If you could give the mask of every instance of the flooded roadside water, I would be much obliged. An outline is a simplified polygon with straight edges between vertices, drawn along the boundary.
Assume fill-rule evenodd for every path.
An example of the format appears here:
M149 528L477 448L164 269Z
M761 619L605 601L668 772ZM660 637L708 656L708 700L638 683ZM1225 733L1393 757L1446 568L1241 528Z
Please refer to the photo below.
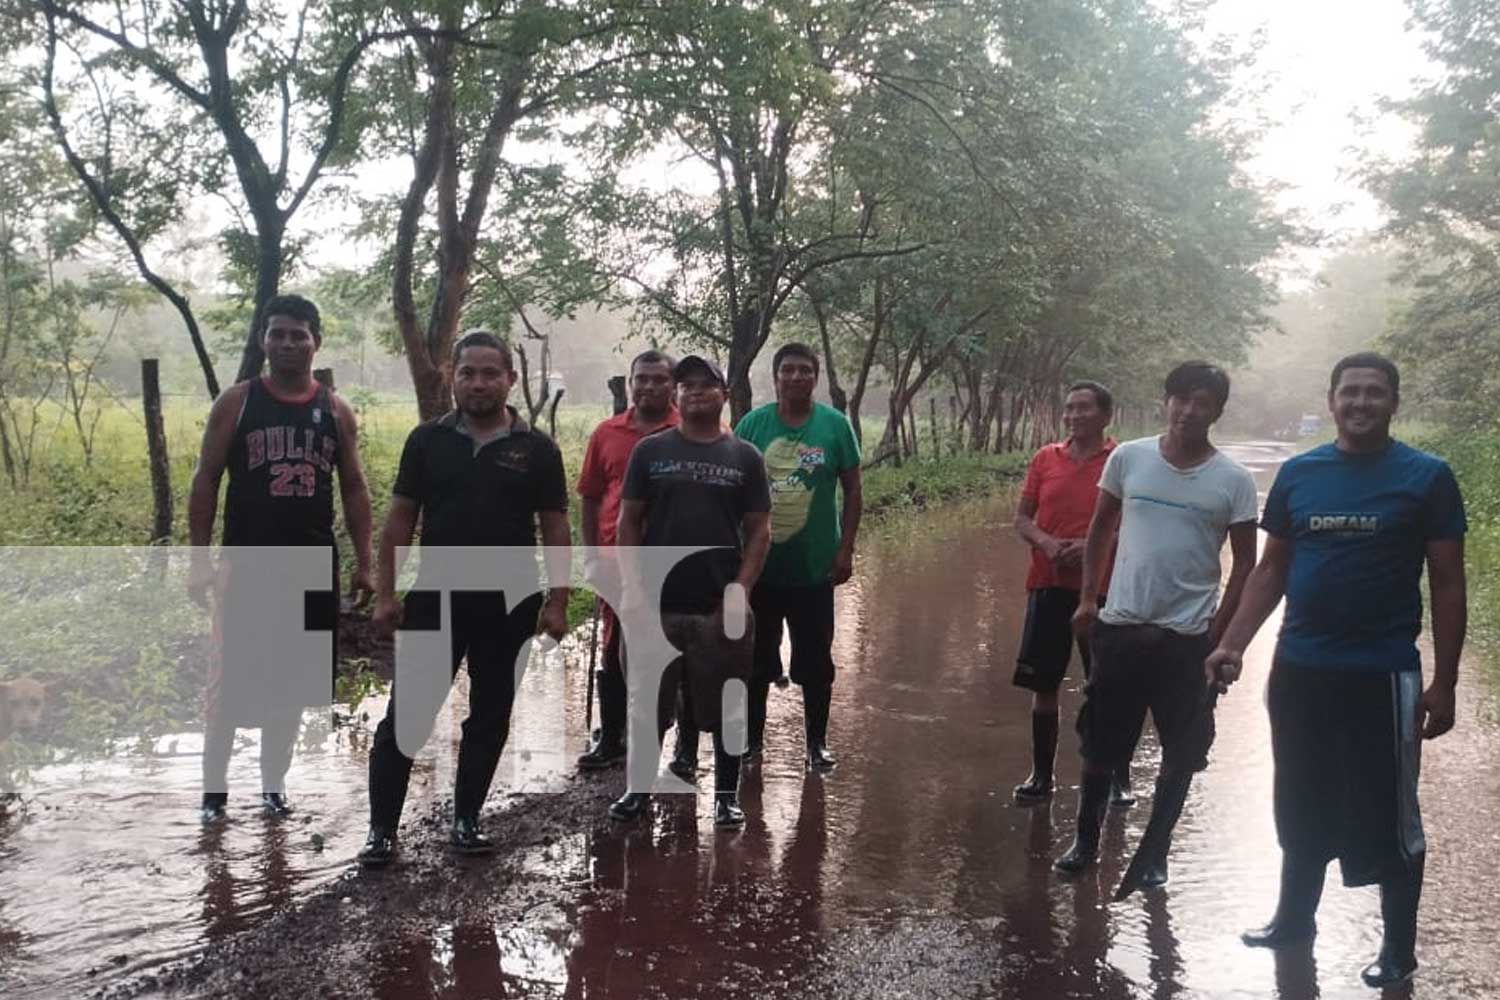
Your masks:
M273 823L254 814L255 755L241 752L231 773L231 822L206 834L196 823L198 759L189 749L150 763L152 795L119 791L142 786L131 762L49 777L0 828L0 994L73 997L103 986L146 995L141 975L225 941L322 925L315 966L288 970L282 994L391 998L800 996L813 997L1367 997L1357 972L1380 945L1375 890L1343 890L1331 876L1312 950L1279 958L1240 946L1238 931L1263 921L1274 907L1278 857L1272 821L1269 735L1262 698L1275 622L1251 648L1243 681L1220 703L1213 763L1195 785L1174 842L1171 885L1117 905L1108 901L1148 814L1157 748L1148 734L1136 762L1137 807L1108 821L1102 864L1073 882L1049 868L1071 837L1077 742L1066 728L1057 765L1064 790L1047 806L1017 807L1008 792L1029 770L1028 699L1009 684L1024 604L1025 547L1010 529L1011 500L998 499L913 516L864 542L854 582L838 591L837 680L830 737L841 766L825 779L804 774L798 689L773 690L765 761L746 769L741 789L749 822L741 833L715 831L706 794L660 798L647 819L620 826L601 815L620 774L574 782L566 754L582 744L583 669L531 671L487 823L501 833L538 804L563 818L553 832L438 881L453 865L433 850L442 830L411 823L404 834L414 858L373 882L350 868L364 831L366 729L343 730L300 752L289 780L299 815ZM1458 729L1425 749L1423 792L1430 853L1414 997L1499 996L1500 904L1488 866L1500 849L1500 722L1494 683L1471 655L1461 679ZM451 781L451 751L419 764L408 820L438 811ZM1267 486L1283 446L1236 446ZM220 975L195 989L201 995L268 995ZM571 712L567 722L525 708L565 696ZM1077 665L1063 693L1064 719L1077 711ZM360 915L329 929L347 893ZM438 732L456 735L456 720L445 717Z

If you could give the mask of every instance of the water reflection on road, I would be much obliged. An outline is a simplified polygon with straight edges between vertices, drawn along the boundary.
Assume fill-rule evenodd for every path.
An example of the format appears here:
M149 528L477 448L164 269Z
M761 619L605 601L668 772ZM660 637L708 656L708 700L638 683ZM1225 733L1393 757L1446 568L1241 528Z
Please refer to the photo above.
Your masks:
M730 835L713 829L706 796L661 800L649 821L617 828L600 820L534 862L574 887L516 920L474 918L401 930L349 994L390 998L509 996L621 997L654 996L1365 997L1357 972L1380 945L1375 891L1341 889L1331 877L1314 949L1278 956L1242 948L1236 934L1273 910L1278 856L1271 817L1269 737L1262 697L1276 622L1250 647L1244 680L1220 704L1213 765L1196 783L1175 839L1170 888L1115 905L1108 899L1149 810L1149 799L1107 825L1103 862L1078 882L1056 878L1049 864L1070 838L1078 767L1076 740L1066 728L1058 762L1063 791L1048 807L1018 808L1008 793L1029 767L1028 700L1009 683L1024 603L1025 548L1010 528L1009 499L939 511L866 540L854 582L840 590L832 738L842 765L826 780L803 774L799 694L773 691L766 759L744 773L745 831ZM341 876L364 830L363 734L356 730L300 757L291 780L309 820L276 827L243 814L222 833L202 835L185 806L196 783L196 759L183 764L179 795L132 796L109 792L112 780L95 774L85 794L41 791L0 842L0 985L63 995L117 953L124 969L145 967L239 930ZM1458 730L1426 748L1424 802L1430 846L1416 997L1500 996L1500 910L1492 867L1500 849L1500 734L1490 682L1472 665L1463 670ZM1286 447L1250 444L1233 448L1266 486ZM1149 791L1158 753L1149 735L1137 759L1137 787ZM451 777L442 763L427 765L416 795L437 795ZM562 759L532 761L532 782L562 774ZM1064 688L1065 719L1077 709L1078 677ZM582 671L571 671L567 697L581 707Z

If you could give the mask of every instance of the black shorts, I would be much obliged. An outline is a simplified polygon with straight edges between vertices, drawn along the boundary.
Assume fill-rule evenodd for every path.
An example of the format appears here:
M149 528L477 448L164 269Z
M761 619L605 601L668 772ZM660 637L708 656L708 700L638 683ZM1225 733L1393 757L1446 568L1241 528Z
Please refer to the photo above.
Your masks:
M1401 874L1426 852L1417 797L1420 741L1415 732L1415 710L1421 687L1420 673L1326 671L1276 663L1271 671L1267 691L1274 763L1274 809L1278 838L1283 850L1326 861L1338 858L1346 886L1375 884Z
M1112 625L1097 621L1090 634L1093 662L1077 724L1083 758L1098 768L1112 768L1128 763L1148 710L1156 726L1164 769L1199 771L1205 768L1215 734L1213 714L1214 697L1205 680L1203 664L1212 647L1207 634L1186 635L1153 625Z
M1075 642L1071 619L1077 608L1080 592L1068 588L1052 587L1029 590L1026 615L1013 683L1019 687L1045 694L1055 693L1065 676ZM1089 675L1092 661L1088 644L1078 639L1077 644L1085 678Z
M766 682L778 677L783 669L780 655L783 621L791 638L790 680L798 684L818 686L833 683L835 672L831 651L834 634L834 588L831 581L802 586L784 586L758 583L751 594L751 605L756 621L753 679Z

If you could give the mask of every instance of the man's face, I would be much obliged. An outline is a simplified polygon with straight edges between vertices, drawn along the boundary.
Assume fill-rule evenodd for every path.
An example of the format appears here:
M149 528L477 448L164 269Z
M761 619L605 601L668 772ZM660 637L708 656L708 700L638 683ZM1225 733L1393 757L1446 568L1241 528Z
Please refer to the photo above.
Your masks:
M632 403L641 412L655 415L664 413L671 404L674 384L670 367L666 362L638 362L632 370L630 385Z
M1063 423L1070 436L1080 438L1092 438L1100 435L1108 424L1110 417L1100 407L1095 393L1089 389L1076 389L1068 394L1063 408Z
M811 399L818 377L817 367L811 358L795 354L788 354L782 358L775 371L775 386L778 400L802 405Z
M1207 389L1199 388L1184 396L1171 395L1166 398L1166 415L1169 428L1177 432L1180 437L1187 440L1200 440L1206 438L1210 427L1221 415L1222 409L1214 395Z
M685 418L718 419L726 402L727 394L723 386L711 375L706 372L692 371L677 382L677 406Z
M471 346L462 351L454 368L453 389L457 406L462 413L481 418L492 416L506 404L516 376L499 350L491 347Z
M268 317L262 340L262 348L273 371L289 374L310 372L317 343L308 323L304 320L278 313Z
M1362 438L1373 436L1382 437L1388 434L1390 422L1397 408L1397 399L1386 372L1372 368L1346 368L1340 374L1339 380L1329 394L1329 407L1339 432L1347 437Z

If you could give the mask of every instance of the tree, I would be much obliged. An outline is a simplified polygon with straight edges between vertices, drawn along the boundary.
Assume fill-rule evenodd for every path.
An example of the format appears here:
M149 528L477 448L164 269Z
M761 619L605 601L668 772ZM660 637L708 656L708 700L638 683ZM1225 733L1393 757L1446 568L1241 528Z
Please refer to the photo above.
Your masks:
M220 234L233 281L253 308L236 379L257 375L264 362L258 336L264 308L299 255L302 246L289 227L329 170L349 162L356 150L359 131L372 110L362 105L355 74L366 49L402 34L367 30L365 7L328 0L292 10L268 0L177 0L170 4L120 5L97 0L38 0L30 24L38 24L46 58L40 85L57 140L97 210L126 245L142 277L174 303L188 328L211 395L218 384L187 299L146 262L146 247L194 196L225 196L238 221Z
M672 6L666 16L648 22L639 41L650 54L630 91L613 95L617 119L598 173L610 177L644 156L660 160L680 154L700 168L701 189L678 183L664 192L659 185L623 191L608 213L629 237L604 243L598 255L600 273L655 313L671 332L726 354L732 420L751 407L749 369L769 338L776 317L804 282L822 270L846 262L919 252L916 244L879 245L871 240L868 218L856 215L839 219L833 230L811 234L800 228L800 185L805 179L805 165L842 111L880 37L932 5L904 0L777 0L753 6L697 0Z
M1397 162L1372 156L1366 162L1365 181L1391 214L1385 232L1399 240L1406 252L1398 280L1413 287L1411 303L1395 317L1386 342L1410 371L1414 398L1427 397L1459 422L1489 422L1500 413L1500 261L1500 129L1495 111L1500 102L1500 9L1478 0L1409 0L1413 26L1427 33L1424 48L1443 72L1409 99L1383 101L1383 109L1406 116L1418 128L1413 154Z

